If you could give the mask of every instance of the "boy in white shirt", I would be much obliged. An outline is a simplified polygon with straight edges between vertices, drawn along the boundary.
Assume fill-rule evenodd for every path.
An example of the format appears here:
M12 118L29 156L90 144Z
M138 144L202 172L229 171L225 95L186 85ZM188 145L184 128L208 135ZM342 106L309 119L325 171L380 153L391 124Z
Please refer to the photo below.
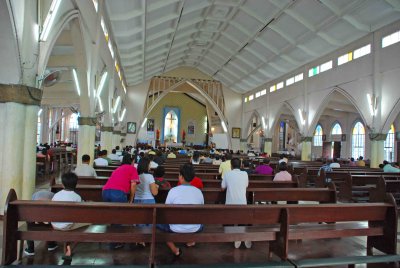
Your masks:
M86 154L85 153L82 157L82 164L77 166L74 172L77 176L84 176L97 177L96 170L95 172L94 168L89 165L90 163L90 156Z
M74 173L70 172L62 175L62 182L64 189L56 193L52 199L52 201L71 202L82 202L82 198L75 191L78 180L78 176ZM88 223L83 223L61 222L52 222L52 227L56 230L67 231L77 229L84 226L91 225ZM70 260L72 253L70 242L66 242L64 247L64 251L65 255L64 255L63 259Z

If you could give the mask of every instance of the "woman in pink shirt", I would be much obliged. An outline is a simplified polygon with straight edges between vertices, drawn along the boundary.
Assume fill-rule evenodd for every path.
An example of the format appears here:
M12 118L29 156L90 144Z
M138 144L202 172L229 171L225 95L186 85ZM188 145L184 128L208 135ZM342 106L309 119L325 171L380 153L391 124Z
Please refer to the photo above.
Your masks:
M123 158L121 166L114 170L107 182L104 186L102 193L103 201L108 202L116 202L125 203L127 202L132 203L136 190L136 185L140 183L139 176L135 167L131 165L132 161L131 155L127 154Z
M285 162L281 162L280 164L279 162L279 171L275 176L273 180L274 182L277 181L292 181L292 177L290 173L287 170L287 164Z

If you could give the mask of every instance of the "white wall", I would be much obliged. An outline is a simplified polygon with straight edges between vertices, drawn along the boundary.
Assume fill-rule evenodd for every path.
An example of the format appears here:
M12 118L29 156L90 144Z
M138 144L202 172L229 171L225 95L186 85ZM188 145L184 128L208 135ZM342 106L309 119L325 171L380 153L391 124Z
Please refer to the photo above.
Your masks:
M319 121L323 124L332 124L319 119L332 97L331 92L337 91L344 95L356 108L360 114L351 114L343 116L339 112L337 118L342 124L344 133L347 134L347 140L342 146L342 157L351 156L351 144L350 133L355 120L359 119L372 131L378 133L386 133L400 111L400 43L381 49L381 38L400 29L400 21L396 22L377 31L304 66L280 78L259 87L246 94L242 95L242 99L263 89L267 89L266 95L244 104L243 108L244 118L242 128L246 127L248 119L254 111L258 111L260 115L269 117L268 121L271 128L280 116L283 105L290 106L300 128L302 136L312 136L316 125ZM337 67L337 58L342 55L368 44L370 42L372 53ZM302 71L304 75L304 80L271 93L269 91L270 86L295 75ZM333 59L333 68L316 76L308 78L308 69ZM373 119L370 113L366 94L374 92L378 99L378 113ZM305 126L301 126L297 113L297 109L304 109L307 113ZM369 138L366 138L366 157L370 158L370 145ZM312 148L315 154L320 155L320 149ZM328 128L324 127L325 133Z

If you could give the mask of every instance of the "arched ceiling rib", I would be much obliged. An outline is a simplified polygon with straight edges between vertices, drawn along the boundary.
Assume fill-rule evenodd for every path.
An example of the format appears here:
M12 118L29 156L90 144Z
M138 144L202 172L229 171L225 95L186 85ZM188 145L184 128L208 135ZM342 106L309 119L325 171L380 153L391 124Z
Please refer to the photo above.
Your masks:
M400 18L400 5L395 0L343 0L339 1L323 0L208 0L123 0L115 1L105 0L115 40L128 86L136 85L151 77L180 66L189 66L196 67L240 93L243 93L295 69L304 64L345 45L375 30Z

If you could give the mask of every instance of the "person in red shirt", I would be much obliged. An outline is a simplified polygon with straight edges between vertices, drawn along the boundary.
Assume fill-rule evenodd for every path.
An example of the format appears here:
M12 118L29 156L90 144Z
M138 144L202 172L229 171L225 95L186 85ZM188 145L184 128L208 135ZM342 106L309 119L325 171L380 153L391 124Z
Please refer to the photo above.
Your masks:
M201 190L204 188L203 182L202 181L199 177L195 176L190 183L190 185L191 185ZM177 186L179 186L181 184L179 180Z

